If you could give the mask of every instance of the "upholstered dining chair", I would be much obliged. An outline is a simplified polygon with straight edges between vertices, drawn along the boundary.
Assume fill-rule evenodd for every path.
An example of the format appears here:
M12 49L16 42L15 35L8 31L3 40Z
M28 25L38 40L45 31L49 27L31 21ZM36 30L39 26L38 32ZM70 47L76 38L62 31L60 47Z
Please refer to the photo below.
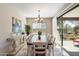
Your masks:
M30 35L25 38L26 39L27 49L27 55L30 56L32 55L32 49L33 45L31 41L31 40L33 36L31 33Z
M36 56L46 56L47 54L47 48L48 44L45 42L34 42L33 45L33 55Z
M49 55L53 55L54 57L54 53L55 41L55 37L53 37L51 41L51 44L47 46L49 46L49 52L52 52L52 54L50 53Z
M48 41L49 45L48 46L49 54L48 55L53 55L54 57L54 51L55 39L53 35L51 34L49 34L48 37ZM52 53L53 54L51 54L51 53Z

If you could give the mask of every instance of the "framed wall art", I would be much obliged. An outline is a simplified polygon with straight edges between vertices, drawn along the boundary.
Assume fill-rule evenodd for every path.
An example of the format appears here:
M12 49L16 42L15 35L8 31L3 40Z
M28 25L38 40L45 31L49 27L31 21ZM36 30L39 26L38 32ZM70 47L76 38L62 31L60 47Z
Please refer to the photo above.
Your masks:
M21 33L22 28L21 24L21 20L18 19L14 17L12 17L12 32L15 33Z

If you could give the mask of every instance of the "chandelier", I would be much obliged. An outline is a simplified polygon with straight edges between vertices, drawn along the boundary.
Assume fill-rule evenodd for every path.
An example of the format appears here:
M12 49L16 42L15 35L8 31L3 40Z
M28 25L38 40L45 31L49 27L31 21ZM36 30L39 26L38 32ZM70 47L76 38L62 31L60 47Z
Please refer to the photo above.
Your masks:
M34 22L32 26L33 26L33 29L46 29L46 23L45 23L43 18L41 17L40 16L40 10L38 10L38 17L34 19Z
M40 17L40 10L38 10L38 16L35 20L35 22L39 23L43 22L43 18Z

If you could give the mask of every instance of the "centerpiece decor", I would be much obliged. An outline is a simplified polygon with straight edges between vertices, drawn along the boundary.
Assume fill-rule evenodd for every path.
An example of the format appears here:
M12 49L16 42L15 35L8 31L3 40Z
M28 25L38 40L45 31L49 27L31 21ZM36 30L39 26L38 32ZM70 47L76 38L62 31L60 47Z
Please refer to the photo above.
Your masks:
M40 31L38 31L38 39L41 40L41 38L42 32Z

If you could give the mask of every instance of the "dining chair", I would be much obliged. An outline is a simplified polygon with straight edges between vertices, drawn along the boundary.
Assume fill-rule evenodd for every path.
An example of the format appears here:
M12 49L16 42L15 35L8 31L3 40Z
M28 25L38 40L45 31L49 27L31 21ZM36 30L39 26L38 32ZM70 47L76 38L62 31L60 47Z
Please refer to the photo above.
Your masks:
M55 39L57 38L53 37L51 41L52 45L51 44L52 52L51 50L53 57L54 55L54 49L56 42L55 44Z
M49 44L48 45L49 55L48 53L49 56L52 55L54 56L54 51L55 39L53 36L54 35L49 35L48 38L49 36L48 41Z
M31 42L31 37L32 39L33 35L29 35L26 39L27 49L27 55L30 56L32 55L32 53L33 47L32 49L33 45Z
M34 42L33 45L33 55L36 56L46 56L47 54L47 48L48 44L45 42Z

